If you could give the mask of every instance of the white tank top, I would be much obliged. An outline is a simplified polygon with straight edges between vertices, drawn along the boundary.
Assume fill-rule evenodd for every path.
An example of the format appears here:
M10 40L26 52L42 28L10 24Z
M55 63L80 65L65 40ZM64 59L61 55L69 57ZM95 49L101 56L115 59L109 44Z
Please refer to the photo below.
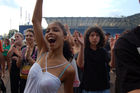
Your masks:
M61 76L57 77L54 75L46 71L47 72L42 72L42 70L41 66L37 63L35 62L31 68L29 72L25 88L24 93L57 93L57 92L61 85L60 77L62 76L65 71L69 66L71 64L68 64L60 75Z

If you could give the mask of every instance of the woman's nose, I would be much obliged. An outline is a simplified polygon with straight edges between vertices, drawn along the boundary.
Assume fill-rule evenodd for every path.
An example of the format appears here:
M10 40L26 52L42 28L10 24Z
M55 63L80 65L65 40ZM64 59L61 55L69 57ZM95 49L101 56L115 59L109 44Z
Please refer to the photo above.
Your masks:
M53 32L53 30L51 30L50 29L49 34L52 34Z
M96 35L92 37L94 38L95 40L97 36Z

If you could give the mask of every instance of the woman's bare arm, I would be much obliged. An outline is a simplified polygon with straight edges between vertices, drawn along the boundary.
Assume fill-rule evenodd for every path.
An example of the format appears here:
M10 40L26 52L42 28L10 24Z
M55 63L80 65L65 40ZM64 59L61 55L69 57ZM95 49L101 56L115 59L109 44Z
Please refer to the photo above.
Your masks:
M42 8L43 0L37 0L34 11L32 21L35 35L35 38L37 45L39 53L41 50L44 52L48 50L48 48L44 38L43 35L42 30L43 32L41 24L42 20Z
M111 59L109 64L111 68L114 68L115 66L115 62L114 51L114 47L116 40L112 37L110 41L111 54Z
M76 61L78 66L81 68L85 67L84 66L84 41L82 35L79 37L77 37L79 35L76 35L77 40L79 41L80 45L81 45L79 55L78 53L77 61Z
M68 71L64 74L66 74L66 78L64 82L64 93L73 93L73 84L75 76L75 71L73 67L71 65L68 69Z

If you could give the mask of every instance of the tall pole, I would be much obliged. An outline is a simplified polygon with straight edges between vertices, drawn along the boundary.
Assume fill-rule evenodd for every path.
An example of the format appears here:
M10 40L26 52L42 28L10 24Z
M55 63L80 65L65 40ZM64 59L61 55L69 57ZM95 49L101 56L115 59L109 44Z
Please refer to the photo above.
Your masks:
M12 27L12 19L10 17L10 31Z
M20 25L24 24L22 22L22 7L20 7Z

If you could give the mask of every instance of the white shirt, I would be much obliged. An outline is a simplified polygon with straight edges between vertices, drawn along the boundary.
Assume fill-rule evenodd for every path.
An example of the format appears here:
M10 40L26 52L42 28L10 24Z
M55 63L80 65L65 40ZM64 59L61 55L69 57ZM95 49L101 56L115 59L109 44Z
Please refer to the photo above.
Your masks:
M24 92L25 93L57 93L58 90L61 85L61 82L59 78L52 74L46 71L47 72L42 72L42 69L38 63L34 63L30 70L30 72L29 72L27 80L26 85Z

